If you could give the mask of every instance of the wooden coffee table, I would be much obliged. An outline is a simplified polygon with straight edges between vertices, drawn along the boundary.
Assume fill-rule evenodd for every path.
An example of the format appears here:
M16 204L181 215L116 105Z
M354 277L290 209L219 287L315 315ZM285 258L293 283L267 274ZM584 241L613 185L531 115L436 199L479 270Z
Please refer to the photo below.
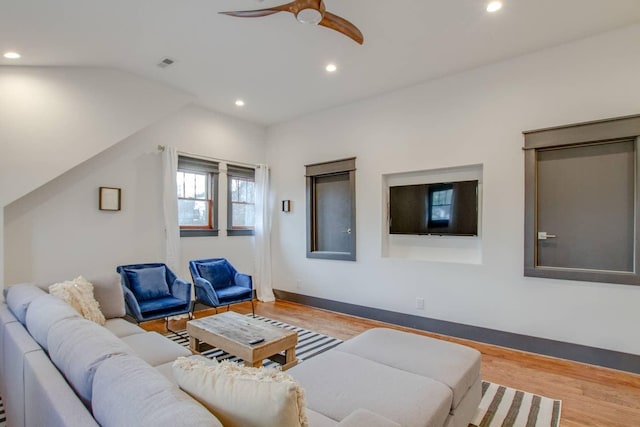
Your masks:
M264 359L269 359L281 364L283 371L296 365L295 347L298 341L298 336L296 332L274 326L260 320L230 311L187 322L187 331L189 335L191 351L200 352L201 343L205 343L241 358L247 366L260 367ZM253 345L249 342L258 338L264 338L262 342ZM284 351L286 355L279 354Z

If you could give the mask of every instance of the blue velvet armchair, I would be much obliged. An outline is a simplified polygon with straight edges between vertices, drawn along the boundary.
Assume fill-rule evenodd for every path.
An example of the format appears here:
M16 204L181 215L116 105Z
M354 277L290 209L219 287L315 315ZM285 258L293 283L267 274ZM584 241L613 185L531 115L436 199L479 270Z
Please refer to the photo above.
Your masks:
M165 264L158 263L122 265L116 268L121 277L121 284L123 289L126 309L127 314L134 318L139 322L163 318L187 313L191 315L191 284L177 277Z
M210 259L193 260L189 262L189 266L195 289L196 301L208 306L216 308L233 304L246 301L251 301L252 308L252 312L255 316L253 301L253 292L252 277L246 274L238 273L234 267L224 258L212 258Z

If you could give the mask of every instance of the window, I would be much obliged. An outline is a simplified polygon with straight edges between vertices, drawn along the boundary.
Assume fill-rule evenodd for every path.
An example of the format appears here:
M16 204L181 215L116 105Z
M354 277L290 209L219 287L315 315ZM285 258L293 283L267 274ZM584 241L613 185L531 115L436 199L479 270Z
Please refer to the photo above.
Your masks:
M182 237L191 236L204 236L217 235L217 200L218 164L207 160L179 156L177 176L178 218Z
M228 182L228 235L254 235L255 213L255 170L251 168L246 168L229 164L227 168Z
M307 258L315 258L352 261L356 261L355 186L355 158L351 158L306 166L307 210Z

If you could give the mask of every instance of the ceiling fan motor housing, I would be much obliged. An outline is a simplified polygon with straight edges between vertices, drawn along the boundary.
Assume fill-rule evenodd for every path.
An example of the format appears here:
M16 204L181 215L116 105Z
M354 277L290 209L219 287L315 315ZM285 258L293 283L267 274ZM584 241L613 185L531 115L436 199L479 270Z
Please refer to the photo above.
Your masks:
M296 14L296 18L300 23L317 25L323 18L323 13L316 9L310 8L306 8L301 10Z

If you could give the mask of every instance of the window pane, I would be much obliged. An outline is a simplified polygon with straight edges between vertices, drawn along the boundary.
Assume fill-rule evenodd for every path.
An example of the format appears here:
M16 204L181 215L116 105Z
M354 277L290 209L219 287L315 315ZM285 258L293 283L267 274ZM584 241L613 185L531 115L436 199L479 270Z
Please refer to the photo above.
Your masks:
M232 225L235 227L239 227L244 226L244 211L245 205L235 204L233 204L232 211Z
M199 201L179 199L178 201L179 213L179 225L184 226L202 226L207 227L209 224L209 220L208 203L204 201Z
M178 171L177 174L177 197L184 197L184 173Z
M195 198L195 175L191 173L185 173L185 192L184 197L189 198Z
M255 183L252 181L248 181L247 184L247 190L248 194L247 195L248 203L255 203Z
M255 206L250 204L236 204L234 203L232 207L232 227L253 228L254 226Z
M231 198L232 202L238 201L238 180L234 178L230 178L231 180Z
M253 228L255 225L255 205L246 205L245 222L247 227Z
M195 198L202 199L206 199L207 197L206 184L207 179L206 175L199 174L194 178L196 178L195 183Z
M255 205L255 186L254 181L246 178L230 176L230 215L229 222L230 228L243 228L254 229Z
M239 201L242 202L246 202L246 181L244 180L239 179L238 181L239 189Z

